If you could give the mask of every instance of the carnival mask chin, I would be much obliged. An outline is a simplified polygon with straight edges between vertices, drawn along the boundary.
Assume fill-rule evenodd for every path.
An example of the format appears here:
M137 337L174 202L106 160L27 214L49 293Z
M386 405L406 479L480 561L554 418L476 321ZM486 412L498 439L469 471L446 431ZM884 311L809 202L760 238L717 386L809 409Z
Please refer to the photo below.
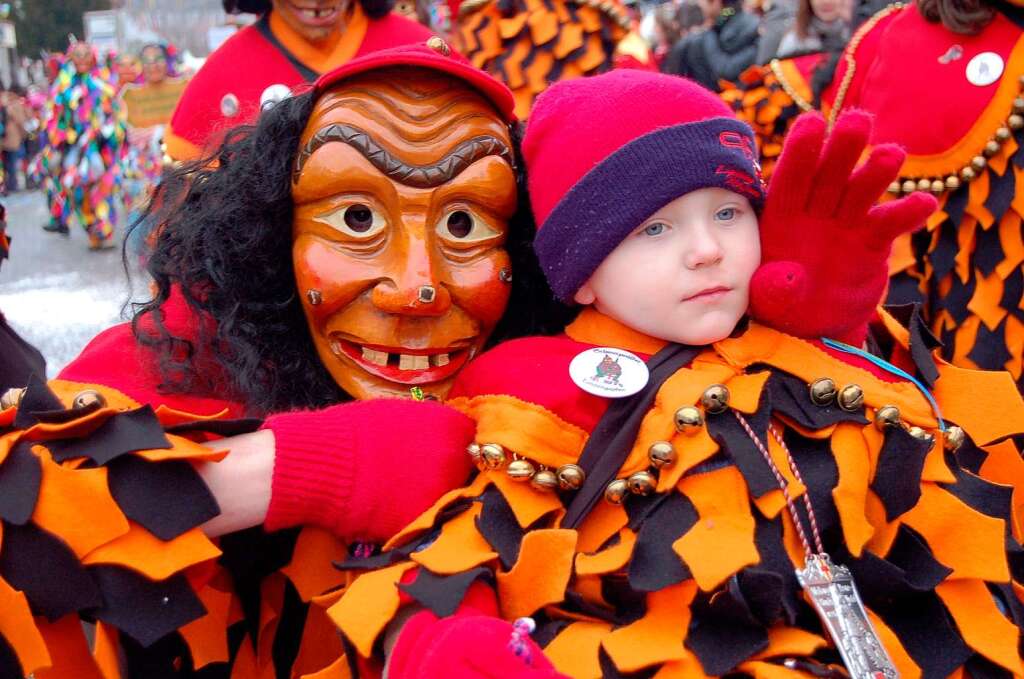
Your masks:
M458 371L481 349L507 306L511 281L510 260L504 247L509 219L517 206L509 129L491 104L462 81L431 70L400 67L374 71L345 81L320 95L301 139L292 188L295 205L292 252L297 285L313 340L323 364L342 388L356 398L409 394L415 386L430 396L445 397Z

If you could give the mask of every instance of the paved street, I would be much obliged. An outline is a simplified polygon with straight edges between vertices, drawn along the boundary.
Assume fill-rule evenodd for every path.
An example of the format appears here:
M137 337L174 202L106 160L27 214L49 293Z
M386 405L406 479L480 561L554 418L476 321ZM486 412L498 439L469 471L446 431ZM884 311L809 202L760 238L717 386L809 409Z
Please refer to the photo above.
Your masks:
M70 238L44 232L40 229L47 217L44 195L39 192L23 192L0 200L7 206L8 232L12 239L10 258L0 265L0 310L19 333L41 350L47 360L48 373L51 378L66 364L77 355L89 340L101 330L121 321L121 309L129 296L128 283L122 266L120 248L98 252L88 252L86 235L80 227L73 227ZM135 289L145 291L145 286L136 274Z

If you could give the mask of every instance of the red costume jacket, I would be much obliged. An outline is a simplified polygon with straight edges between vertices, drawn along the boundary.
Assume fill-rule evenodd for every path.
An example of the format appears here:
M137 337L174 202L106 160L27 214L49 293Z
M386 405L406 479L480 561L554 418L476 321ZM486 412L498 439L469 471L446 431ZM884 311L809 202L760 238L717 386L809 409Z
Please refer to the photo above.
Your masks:
M290 89L300 84L313 82L319 75L367 53L400 45L425 41L433 34L424 26L392 13L380 19L367 19L358 3L353 3L352 16L347 20L344 32L330 54L316 52L271 12L254 24L239 31L214 52L189 83L174 113L166 140L168 154L178 161L197 158L205 146L216 142L219 133L254 120L259 110L261 96L270 86L283 85Z

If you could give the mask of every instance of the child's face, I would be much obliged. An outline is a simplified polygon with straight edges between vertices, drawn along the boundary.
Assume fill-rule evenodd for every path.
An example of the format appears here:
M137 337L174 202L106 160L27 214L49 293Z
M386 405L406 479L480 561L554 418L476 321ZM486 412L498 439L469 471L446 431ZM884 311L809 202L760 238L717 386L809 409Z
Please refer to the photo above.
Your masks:
M721 188L705 188L691 192L665 205L630 234L603 262L575 296L577 303L595 305L599 311L645 334L681 344L700 345L715 342L728 336L747 309L750 279L761 261L757 218L747 198Z

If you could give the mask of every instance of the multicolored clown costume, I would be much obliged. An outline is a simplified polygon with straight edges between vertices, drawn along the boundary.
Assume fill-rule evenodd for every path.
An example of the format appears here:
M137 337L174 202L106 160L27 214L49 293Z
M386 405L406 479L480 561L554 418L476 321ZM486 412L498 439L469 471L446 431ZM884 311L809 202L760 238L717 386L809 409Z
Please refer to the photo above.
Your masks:
M108 68L97 66L94 59L92 69L80 73L70 58L62 65L52 86L46 108L43 138L44 148L34 164L34 174L42 177L49 201L52 230L66 231L73 216L88 234L90 245L94 249L112 246L126 149L126 133L123 114Z
M830 55L814 55L775 62L747 73L739 87L722 95L757 132L766 170L771 168L788 127L800 111L819 107L833 119L843 109L860 108L876 115L873 143L897 142L909 151L899 179L889 189L894 197L921 190L938 196L941 205L921 231L897 243L892 256L890 302L922 301L925 320L943 344L942 356L960 366L1009 371L1024 389L1024 233L1022 195L1024 159L1020 149L1024 134L1024 10L1015 3L981 3L991 13L974 34L956 32L925 16L919 4L894 4L878 13L860 28L836 63L829 64Z

